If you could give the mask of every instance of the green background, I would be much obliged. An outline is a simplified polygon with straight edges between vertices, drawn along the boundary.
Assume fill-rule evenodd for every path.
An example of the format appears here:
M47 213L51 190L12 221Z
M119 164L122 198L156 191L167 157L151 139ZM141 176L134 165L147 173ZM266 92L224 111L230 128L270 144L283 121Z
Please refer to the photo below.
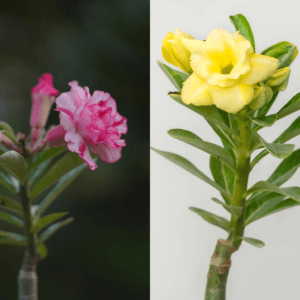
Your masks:
M46 242L49 253L47 258L38 264L39 288L39 300L97 299L106 300L120 299L143 300L149 299L149 1L112 0L106 1L81 0L77 1L5 1L0 8L0 120L8 122L16 132L22 132L26 134L30 132L29 121L31 105L30 88L37 84L37 80L45 71L54 75L54 86L61 92L69 92L68 82L77 80L81 86L89 86L91 93L95 90L102 90L110 93L117 103L119 113L128 118L128 133L124 136L127 145L122 151L122 159L115 164L108 164L98 160L98 169L92 172L87 168L64 192L49 208L48 213L66 211L75 218L75 222L60 230ZM23 248L0 245L0 300L17 300L17 276L23 253ZM59 123L58 113L52 110L46 127ZM0 222L0 229L11 229Z

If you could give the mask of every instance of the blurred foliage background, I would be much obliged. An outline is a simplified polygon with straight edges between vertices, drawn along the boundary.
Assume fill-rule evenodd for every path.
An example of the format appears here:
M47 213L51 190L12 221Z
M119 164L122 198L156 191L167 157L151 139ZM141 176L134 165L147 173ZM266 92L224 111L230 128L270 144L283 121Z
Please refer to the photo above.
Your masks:
M119 113L128 118L128 132L124 137L128 145L122 150L122 159L114 164L107 164L98 159L98 170L90 171L87 167L82 173L49 208L48 213L67 211L76 221L62 229L46 242L49 252L48 257L38 265L39 285L39 300L74 300L96 299L107 300L120 299L143 300L149 299L149 0L116 0L104 1L86 0L60 1L14 0L1 3L0 12L0 120L8 122L16 132L30 133L29 121L31 105L30 88L37 84L37 80L42 73L49 72L54 76L54 86L61 92L69 91L68 82L77 80L81 86L89 86L91 93L95 90L102 90L110 93L117 103ZM0 245L0 300L17 300L17 275L22 261L23 249L18 247L11 247ZM52 110L46 127L59 123L58 112ZM0 229L7 229L4 224L0 223Z

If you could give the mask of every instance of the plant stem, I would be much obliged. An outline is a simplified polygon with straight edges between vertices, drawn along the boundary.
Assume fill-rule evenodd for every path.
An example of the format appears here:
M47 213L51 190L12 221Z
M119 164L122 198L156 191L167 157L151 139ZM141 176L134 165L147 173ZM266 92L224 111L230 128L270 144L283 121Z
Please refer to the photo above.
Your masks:
M38 279L36 271L37 258L36 253L36 235L31 232L32 226L32 218L30 198L28 194L28 181L26 180L20 187L20 195L24 216L24 232L27 238L27 247L26 247L21 268L18 275L18 300L38 300L37 285ZM25 150L23 154L26 161L28 160L28 156ZM23 149L26 148L23 140Z
M239 145L236 149L237 169L238 173L235 177L233 196L231 202L232 205L243 207L242 215L238 218L232 215L230 226L230 232L227 240L218 240L215 250L211 259L209 270L205 296L205 300L226 300L226 284L231 264L231 254L239 249L242 241L239 237L242 237L244 233L245 205L246 200L245 193L247 190L248 179L250 171L250 156L249 152L251 135L250 120L247 119L247 111L245 108L236 115L238 119L240 127Z

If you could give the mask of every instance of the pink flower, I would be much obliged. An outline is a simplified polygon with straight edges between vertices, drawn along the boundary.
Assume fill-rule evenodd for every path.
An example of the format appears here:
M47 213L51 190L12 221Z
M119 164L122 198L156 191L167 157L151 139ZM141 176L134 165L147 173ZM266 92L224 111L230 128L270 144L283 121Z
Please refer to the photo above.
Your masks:
M31 116L30 120L31 130L31 146L33 146L40 136L47 121L48 117L51 107L55 100L55 96L57 96L60 92L53 87L53 78L51 74L45 73L39 78L39 82L36 86L31 89L31 96L33 101L32 104Z
M102 160L109 163L113 163L119 160L121 156L121 151L122 147L126 146L125 140L120 139L122 134L127 133L127 119L118 113L115 100L109 94L102 91L95 91L91 97L88 86L83 88L79 86L77 80L69 83L71 87L71 92L63 93L56 99L57 108L55 109L60 112L60 125L49 131L46 135L45 142L54 147L59 147L66 145L71 152L76 152L88 165L91 170L95 170L98 167L91 157L90 151L99 155Z

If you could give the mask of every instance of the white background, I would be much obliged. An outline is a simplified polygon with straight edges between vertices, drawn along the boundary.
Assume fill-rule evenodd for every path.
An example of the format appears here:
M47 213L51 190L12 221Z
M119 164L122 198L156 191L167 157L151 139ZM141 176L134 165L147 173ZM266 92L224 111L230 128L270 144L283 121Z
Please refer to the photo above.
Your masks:
M196 1L190 0L151 0L151 147L176 153L188 159L207 175L211 176L209 168L209 155L193 147L167 136L168 129L177 128L190 130L205 140L221 145L219 138L202 117L178 104L167 96L167 92L176 90L158 66L156 60L164 61L161 54L161 43L168 31L174 32L176 27L202 41L216 27L236 32L228 16L240 13L247 17L255 37L257 53L278 42L287 40L300 47L300 23L299 6L297 1L227 0ZM210 197L220 198L218 191L196 177L155 153L151 151L151 300L203 300L209 264L217 239L228 237L226 232L205 222L202 218L189 210L188 206L195 206L222 216L229 219L229 214L219 205L213 202ZM253 223L246 228L245 236L257 238L267 243L263 249L256 248L244 242L238 252L234 253L227 286L227 300L268 300L299 299L300 262L299 258L300 248L300 208L296 207L264 218ZM269 113L275 113L300 90L300 55L292 65L292 72L287 90L281 93ZM267 179L281 161L269 154L254 168L249 180L249 187L257 181ZM280 134L300 115L299 111L279 121L269 129L259 131L267 141L271 142ZM284 186L300 186L300 170ZM296 144L296 149L300 148L300 135L289 142Z

